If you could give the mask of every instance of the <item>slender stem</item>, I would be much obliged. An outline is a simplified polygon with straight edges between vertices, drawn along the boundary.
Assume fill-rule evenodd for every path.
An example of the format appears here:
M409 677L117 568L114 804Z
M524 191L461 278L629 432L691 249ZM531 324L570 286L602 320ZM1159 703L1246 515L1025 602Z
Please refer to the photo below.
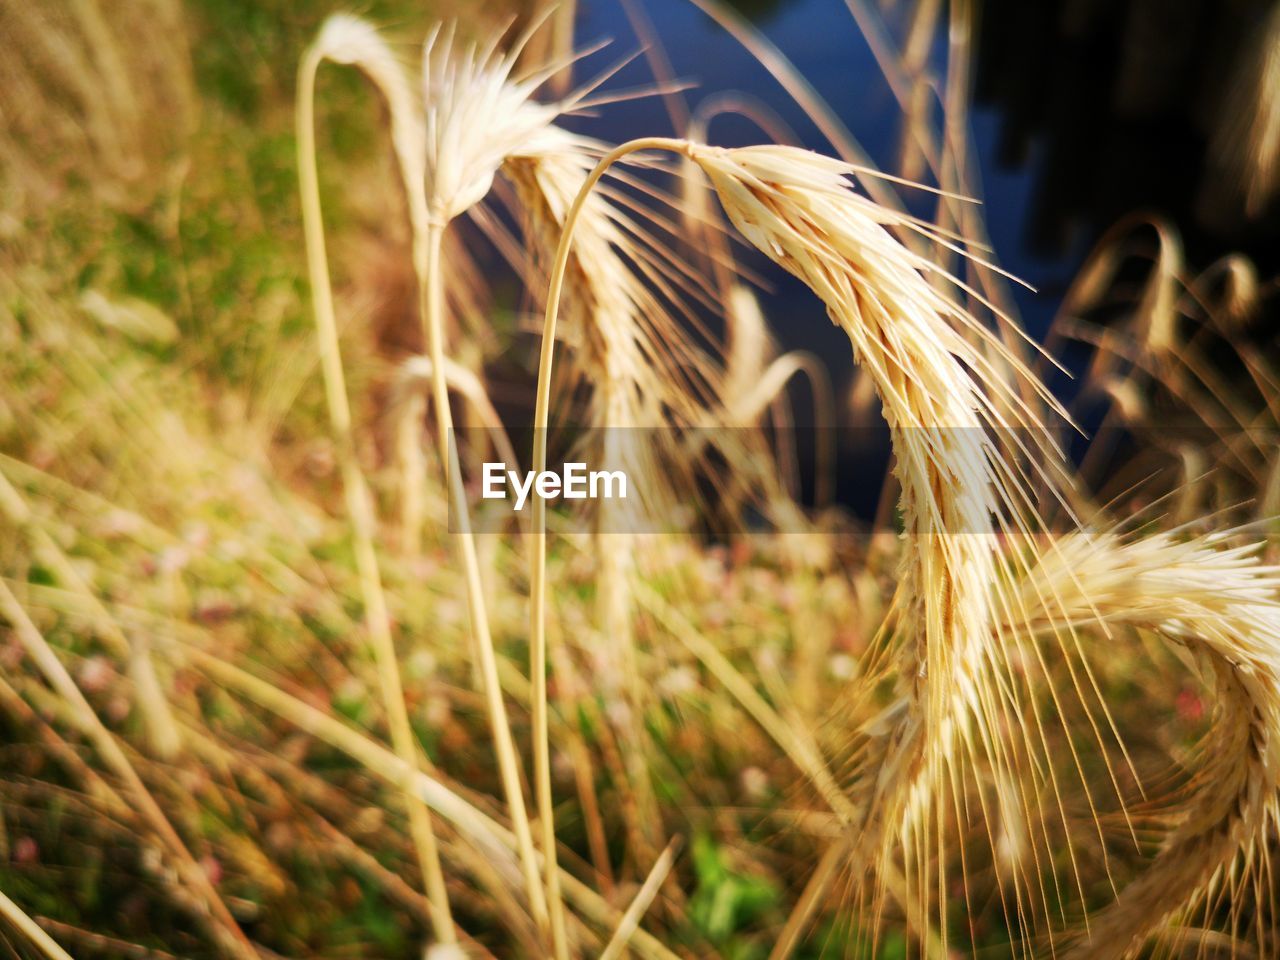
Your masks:
M367 632L372 645L393 747L398 757L412 770L418 770L417 742L409 721L374 543L375 524L372 497L356 457L350 410L341 358L325 246L317 172L314 121L314 83L321 56L310 49L299 70L297 114L298 163L307 260L321 362L330 419L336 443L347 511L351 522ZM456 941L437 844L427 808L407 781L404 787L410 827L431 908L433 931L438 941L451 944Z
M554 908L559 903L553 801L551 788L547 693L546 602L546 501L534 490L532 495L531 548L530 678L532 686L532 711L535 784L548 897ZM685 141L668 138L641 138L616 147L601 159L586 178L565 218L551 273L541 345L534 424L534 475L546 470L550 387L559 304L575 225L588 195L609 167L623 156L645 148L683 152ZM558 931L553 914L553 933L559 958L566 957L562 917Z
M302 701L261 678L200 648L181 636L162 637L165 652L183 662L191 662L221 686L265 708L301 730L351 757L372 775L394 786L410 780L426 802L482 851L498 854L506 850L516 851L519 843L509 830L428 773L409 769L381 743L369 738L362 731ZM622 914L592 887L562 869L563 887L585 918L602 927L617 926ZM633 936L632 947L637 953L654 960L680 960L654 936L639 928Z
M616 960L623 955L644 914L652 903L674 864L675 856L680 843L679 838L673 838L659 856L642 886L633 899L609 942L599 956L599 960Z
M468 605L502 781L516 839L534 920L545 933L548 925L548 899L538 878L537 860L517 766L515 750L501 689L476 548L460 472L456 467L456 447L446 378L443 345L443 296L441 262L445 218L429 215L420 249L414 249L418 270L422 320L432 366L431 381L441 463L449 493L467 585ZM558 918L560 940L563 944L563 909L557 888L547 887L554 917ZM557 924L551 924L554 938Z
M115 737L104 725L67 670L6 584L0 579L0 614L10 622L14 632L51 687L66 701L78 726L91 741L104 762L121 778L137 800L141 814L174 855L180 878L199 892L212 919L217 921L213 931L233 955L256 960L258 954L216 892L203 869L196 862L146 786Z
M425 411L425 403L421 395L415 395L404 402L396 417L396 451L401 470L400 486L401 520L400 549L406 556L417 556L421 548L421 534L425 509L423 503L423 491L425 480L425 467L420 434Z
M49 936L50 935L4 893L0 891L0 914L14 927L18 929L40 948L43 953L52 960L72 960L69 954Z

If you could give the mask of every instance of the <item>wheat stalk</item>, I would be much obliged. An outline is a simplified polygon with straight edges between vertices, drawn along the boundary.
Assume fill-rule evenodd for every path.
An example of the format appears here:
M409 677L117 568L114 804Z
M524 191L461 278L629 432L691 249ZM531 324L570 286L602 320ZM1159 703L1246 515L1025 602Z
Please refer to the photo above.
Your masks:
M427 258L421 285L426 302L423 313L433 371L433 391L443 463L449 464L448 438L452 427L445 384L440 309L439 241L448 222L484 198L500 166L514 155L541 153L553 119L565 108L560 104L539 104L530 97L550 74L546 71L521 78L511 76L520 52L541 21L536 20L504 56L496 54L496 36L487 48L470 47L459 55L453 49L454 27L438 28L428 38L423 54L426 109L426 172L429 184ZM560 960L569 955L557 864L547 714L545 633L535 632L530 636L530 679L533 687L532 712L535 793L542 835L545 893L538 887L513 752L501 737L497 745L527 875L535 920L549 922L553 953ZM480 638L482 665L492 709L501 711L501 699L479 584L479 573L458 471L449 471L448 481L455 511L464 528L461 532L473 620Z
M1009 426L1000 411L1014 401L1011 388L996 379L972 339L1002 351L992 334L926 280L940 271L895 240L884 224L925 232L911 221L851 192L848 165L796 148L774 146L724 150L666 138L644 138L619 146L602 157L583 184L568 214L551 276L540 360L535 430L546 430L557 315L574 229L595 184L615 161L640 150L666 150L690 158L709 177L731 222L748 241L811 286L852 342L856 359L872 377L892 430L908 540L899 571L899 591L919 627L904 647L901 671L906 683L907 716L877 779L877 794L867 806L861 849L878 859L889 855L882 838L916 836L927 854L933 792L949 783L955 742L987 714L987 674L996 656L989 650L991 589L1006 583L996 559L998 517L1029 508L1018 477L991 448L984 431L989 426ZM544 603L545 503L534 498L535 576L531 582L536 607ZM546 466L545 436L535 440L535 470ZM1008 351L1000 354L1012 368L1026 373Z
M1205 751L1207 766L1195 780L1201 787L1150 868L1124 888L1113 903L1090 918L1087 934L1066 955L1074 960L1129 957L1175 913L1207 898L1214 885L1226 883L1232 863L1249 864L1266 847L1280 804L1280 568L1263 565L1256 556L1262 545L1228 546L1223 536L1180 539L1164 534L1126 540L1118 536L1081 534L1062 539L1045 555L1023 585L1011 631L1027 637L1123 626L1147 627L1171 641L1207 655L1215 680L1218 709L1212 745Z
M554 353L556 320L570 256L570 242L595 184L614 160L635 148L629 144L608 152L582 181L570 205L563 214L560 238L551 270L541 345L533 427L534 431L533 469L538 472L546 470L552 363ZM531 520L530 623L531 649L539 654L532 664L537 679L545 668L546 630L546 505L542 497L534 494Z
M629 430L655 424L651 400L665 393L646 358L641 340L643 288L616 251L623 237L602 197L596 194L582 218L583 245L570 270L572 317L582 348L577 370L591 386L589 421L594 433L591 444L605 469L622 469L643 497L662 487L644 482L657 473ZM635 539L629 531L638 511L634 500L623 505L609 500L599 504L596 527L610 535L597 538L597 620L604 643L603 685L608 694L623 686L633 708L627 712L628 736L637 747L641 728L638 722L642 688L633 635L632 579L635 575ZM566 134L560 149L535 156L514 158L504 167L514 183L539 258L547 259L554 251L564 217L591 164L581 141ZM641 751L632 748L623 757L639 813L632 827L638 851L654 846L658 825L656 807ZM531 636L542 637L543 611L535 603L531 612ZM532 563L538 577L544 574L535 555Z
M574 374L589 384L591 395L588 417L597 458L610 469L623 469L637 494L625 504L608 501L600 505L596 526L612 535L599 543L599 623L612 648L622 653L614 675L630 679L633 696L638 693L632 625L631 581L634 571L632 530L642 510L663 516L670 503L670 476L664 477L655 452L636 439L633 428L658 427L675 419L699 419L701 378L707 371L679 323L646 286L642 272L658 283L666 282L661 264L641 249L640 228L604 194L591 194L583 206L577 225L578 244L567 265L569 323L575 335ZM529 219L536 255L546 262L554 255L567 212L590 170L599 145L565 133L555 150L510 160L504 168L516 186L522 208Z
M908 633L896 665L906 710L872 781L855 850L883 865L878 873L886 876L891 838L902 841L904 862L928 863L935 821L942 813L934 794L952 788L960 743L986 742L994 719L988 676L1000 660L989 639L992 596L1008 589L995 532L1012 525L1028 506L1019 477L992 447L985 430L1034 424L1031 413L1020 423L1007 423L1002 412L1014 403L1010 389L983 360L982 346L995 351L1011 368L1029 376L989 332L928 281L932 277L951 283L951 278L895 239L884 226L912 227L904 218L848 190L849 166L791 147L761 147L730 151L698 149L693 156L711 180L731 221L752 243L809 285L826 305L830 318L848 334L857 360L875 388L891 430L906 538L898 569L897 616ZM943 849L938 836L939 910L943 903ZM920 870L921 899L928 903L926 879Z
M315 143L314 88L319 65L325 60L359 64L384 93L391 109L393 141L403 167L412 170L422 157L421 128L414 123L410 95L402 72L381 39L363 22L351 17L330 18L299 66L297 112L298 162L308 269L330 421L335 438L347 512L351 522L366 625L376 660L384 705L396 754L411 770L418 767L416 740L409 720L374 541L376 523L372 495L357 460L351 415L338 339L321 214ZM456 939L437 843L426 807L411 790L406 790L406 805L420 867L431 906L434 935L442 943L454 943Z
M625 429L650 425L651 408L643 400L655 396L656 380L643 355L640 287L634 274L626 268L615 248L622 237L603 198L595 194L582 213L579 251L571 266L572 314L583 348L579 366L592 388L590 423L600 434L605 465L626 471L638 491L652 488L642 480L654 474L650 464L639 460L635 443L621 443ZM564 144L552 152L509 160L506 166L531 225L530 232L542 257L553 252L567 210L592 164L575 138L565 135ZM623 534L624 543L600 550L601 627L623 657L614 677L636 677L630 612L631 538ZM599 520L600 528L615 531L625 529L626 519L618 514L628 506L604 503Z
M0 914L15 928L20 931L51 960L72 960L71 956L37 923L4 893L0 890Z

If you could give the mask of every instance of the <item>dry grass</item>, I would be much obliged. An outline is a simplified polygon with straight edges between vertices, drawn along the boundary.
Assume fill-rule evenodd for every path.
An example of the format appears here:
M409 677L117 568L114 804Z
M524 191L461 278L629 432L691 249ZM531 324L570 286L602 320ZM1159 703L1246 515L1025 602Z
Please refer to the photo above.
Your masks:
M14 216L36 211L56 199L70 177L88 177L102 202L136 209L153 199L160 184L181 172L176 154L199 116L181 7L173 2L131 2L107 6L97 2L34 5L8 1L0 7L0 29L6 37L6 55L0 69L4 92L0 102L0 167L6 187L6 208ZM170 122L162 132L151 121L159 113Z

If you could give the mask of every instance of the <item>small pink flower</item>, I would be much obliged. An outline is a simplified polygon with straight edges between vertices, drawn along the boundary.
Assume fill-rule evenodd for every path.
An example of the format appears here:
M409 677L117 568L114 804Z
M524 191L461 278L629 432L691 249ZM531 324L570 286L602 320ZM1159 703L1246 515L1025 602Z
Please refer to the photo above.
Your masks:
M36 862L39 857L39 846L33 838L24 836L18 839L13 846L12 855L14 862L21 864L28 864Z
M1183 688L1177 695L1175 701L1175 707L1179 716L1184 720L1197 721L1204 716L1204 703L1198 693L1191 689Z
M223 869L218 859L211 855L205 855L199 859L200 866L209 880L211 884L215 886L219 885L223 877Z

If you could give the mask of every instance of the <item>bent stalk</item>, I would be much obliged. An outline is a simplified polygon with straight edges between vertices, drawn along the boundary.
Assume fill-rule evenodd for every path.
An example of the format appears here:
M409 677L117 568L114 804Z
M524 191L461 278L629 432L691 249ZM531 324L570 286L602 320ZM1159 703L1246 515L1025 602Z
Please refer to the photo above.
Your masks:
M387 606L373 542L374 512L371 493L356 458L349 403L341 359L324 238L316 163L314 120L314 83L321 57L311 49L301 65L298 80L297 128L299 174L308 268L328 410L335 439L347 511L350 518L366 624L376 663L393 746L398 757L413 771L419 770L415 739L407 713ZM427 809L406 782L405 795L411 831L430 904L434 937L447 944L456 941L437 844Z
M552 904L558 900L558 880L551 787L547 699L546 594L546 503L536 490L532 493L530 599L530 657L535 781L542 834L546 884ZM682 141L666 138L650 138L631 141L612 150L599 161L583 183L565 218L551 273L541 345L534 422L534 472L546 471L551 376L560 300L575 227L587 197L610 166L624 155L643 149L682 150Z

